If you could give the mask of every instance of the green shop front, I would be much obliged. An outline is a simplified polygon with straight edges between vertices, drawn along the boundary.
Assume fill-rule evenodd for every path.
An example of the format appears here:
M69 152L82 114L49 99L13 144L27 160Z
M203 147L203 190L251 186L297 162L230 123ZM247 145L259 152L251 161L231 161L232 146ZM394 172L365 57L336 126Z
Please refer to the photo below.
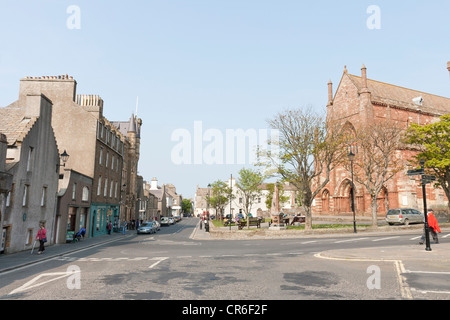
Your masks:
M114 225L115 221L119 221L119 205L107 204L91 204L91 228L90 233L92 237L103 235L107 234L107 223L110 222Z

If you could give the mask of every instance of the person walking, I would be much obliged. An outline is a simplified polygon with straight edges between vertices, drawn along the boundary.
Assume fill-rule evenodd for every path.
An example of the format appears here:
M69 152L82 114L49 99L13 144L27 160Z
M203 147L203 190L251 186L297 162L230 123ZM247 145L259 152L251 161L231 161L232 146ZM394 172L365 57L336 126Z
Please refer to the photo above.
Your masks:
M38 254L42 254L44 252L45 248L44 244L47 242L46 235L46 230L43 224L41 224L40 227L39 232L38 230L37 235L35 239L39 239L40 245L39 249Z
M126 220L124 220L123 223L123 231L122 229L124 236L126 234L127 224Z
M112 225L111 221L108 221L107 224L107 231L108 235L111 235Z
M429 209L427 213L428 227L429 225L429 232L431 233L432 237L436 244L440 243L439 242L438 237L438 233L442 233L437 220L435 216L434 217L434 213L433 209ZM424 232L419 243L419 244L423 244L425 240L426 236L425 233L425 229Z

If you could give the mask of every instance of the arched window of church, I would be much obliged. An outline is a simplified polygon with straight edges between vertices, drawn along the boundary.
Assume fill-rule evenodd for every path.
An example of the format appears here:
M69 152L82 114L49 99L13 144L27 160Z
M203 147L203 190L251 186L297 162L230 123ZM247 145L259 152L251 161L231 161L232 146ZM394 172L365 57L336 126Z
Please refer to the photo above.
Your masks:
M344 125L345 139L347 146L349 155L350 153L357 154L358 152L358 148L356 136L356 132L352 124L348 122Z

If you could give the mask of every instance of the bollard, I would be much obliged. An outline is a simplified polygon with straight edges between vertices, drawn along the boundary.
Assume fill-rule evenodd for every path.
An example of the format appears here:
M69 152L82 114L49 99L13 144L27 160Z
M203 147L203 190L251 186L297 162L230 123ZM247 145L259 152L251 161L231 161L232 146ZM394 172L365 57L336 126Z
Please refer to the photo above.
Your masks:
M209 232L209 222L207 221L205 221L205 232Z

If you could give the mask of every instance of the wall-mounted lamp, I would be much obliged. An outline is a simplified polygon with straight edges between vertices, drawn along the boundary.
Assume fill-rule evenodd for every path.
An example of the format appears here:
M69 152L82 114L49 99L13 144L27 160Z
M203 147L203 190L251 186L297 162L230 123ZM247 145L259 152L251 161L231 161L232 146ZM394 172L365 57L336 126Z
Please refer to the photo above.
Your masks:
M58 163L56 165L56 172L59 172L59 170L61 166L65 167L65 165L69 157L70 157L69 154L68 155L65 149L64 151L60 156L61 159L63 163L62 165Z

